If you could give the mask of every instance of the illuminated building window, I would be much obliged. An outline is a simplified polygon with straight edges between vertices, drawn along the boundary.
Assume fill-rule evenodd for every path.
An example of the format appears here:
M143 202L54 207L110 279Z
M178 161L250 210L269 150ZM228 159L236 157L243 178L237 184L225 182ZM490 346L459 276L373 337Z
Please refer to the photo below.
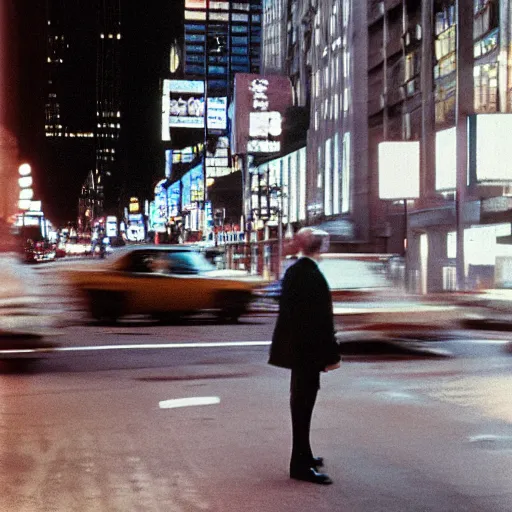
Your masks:
M185 36L185 41L194 43L197 42L204 42L205 40L205 35L203 34L193 34L187 33Z
M322 188L323 178L323 174L322 176L321 169L323 168L322 153L322 147L318 145L317 152L317 188Z
M306 149L300 149L298 156L298 163L299 185L299 220L302 221L306 219Z
M206 20L206 12L199 12L186 10L185 13L185 19L188 20Z
M331 140L330 138L325 141L325 147L324 182L325 183L324 190L324 209L325 215L332 215L332 165Z
M498 63L491 63L479 66L475 66L474 71L474 86L475 90L474 97L474 107L476 112L497 112L498 104Z
M339 157L339 135L337 132L334 137L333 148L333 214L340 214L340 180Z
M341 191L342 195L341 204L341 209L342 213L348 213L350 209L350 198L351 176L351 172L350 155L351 147L350 132L344 133L342 149L342 166L341 173L342 187Z
M227 13L222 13L210 12L209 17L210 20L215 21L229 21L229 14Z
M248 31L248 27L245 25L233 25L232 28L232 32L235 33L247 33Z
M210 9L221 10L229 10L229 2L223 1L210 1Z

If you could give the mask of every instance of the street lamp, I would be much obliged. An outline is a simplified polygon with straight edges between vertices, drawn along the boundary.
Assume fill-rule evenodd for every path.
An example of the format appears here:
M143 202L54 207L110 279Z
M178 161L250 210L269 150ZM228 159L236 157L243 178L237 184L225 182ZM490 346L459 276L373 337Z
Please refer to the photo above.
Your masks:
M33 191L32 186L33 182L31 174L32 170L30 165L27 163L22 163L18 169L19 177L18 181L20 189L18 201L18 209L22 211L22 226L25 227L25 213L29 210L31 206L31 202L33 198Z

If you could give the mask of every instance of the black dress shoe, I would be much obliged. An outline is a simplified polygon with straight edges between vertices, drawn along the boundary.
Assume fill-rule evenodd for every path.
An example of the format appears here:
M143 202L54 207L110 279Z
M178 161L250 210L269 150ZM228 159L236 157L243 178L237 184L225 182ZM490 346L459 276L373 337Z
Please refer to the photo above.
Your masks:
M324 461L323 457L313 457L311 461L311 467L316 468L314 469L324 466Z
M304 481L318 484L327 485L332 484L332 481L328 475L324 473L319 473L313 467L309 468L294 470L290 470L290 476L292 479Z

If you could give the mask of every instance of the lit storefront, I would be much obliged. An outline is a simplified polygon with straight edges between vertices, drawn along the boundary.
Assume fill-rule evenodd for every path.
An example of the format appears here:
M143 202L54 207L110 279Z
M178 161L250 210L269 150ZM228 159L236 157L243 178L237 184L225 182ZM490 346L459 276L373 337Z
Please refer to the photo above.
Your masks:
M306 218L306 148L302 148L289 154L249 168L250 185L250 211L254 229L262 229L266 226L277 226L280 219L284 226L295 225L305 222Z

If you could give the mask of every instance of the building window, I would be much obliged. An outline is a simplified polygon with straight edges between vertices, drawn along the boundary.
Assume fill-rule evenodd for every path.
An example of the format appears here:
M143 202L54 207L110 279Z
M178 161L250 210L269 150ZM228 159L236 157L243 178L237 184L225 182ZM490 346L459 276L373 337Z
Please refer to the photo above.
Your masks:
M455 5L453 4L451 5L447 5L440 11L436 13L435 24L435 30L436 36L440 34L451 27L456 23Z
M203 24L186 24L185 27L185 32L205 32L205 25Z
M203 34L186 34L185 37L185 41L188 42L204 42L205 40L205 35Z
M325 141L325 155L324 176L325 176L324 183L324 211L326 216L332 215L333 211L332 210L332 149L331 147L332 141L330 138Z
M285 158L286 164L285 168L289 168L290 178L290 222L295 222L298 220L297 211L298 202L297 177L298 172L297 165L296 154L292 154Z
M237 55L246 55L248 54L248 50L247 46L242 46L244 47L232 47L231 52L232 54Z
M231 39L232 44L235 45L247 45L248 43L248 38L246 37L241 37L233 36Z
M206 20L206 12L196 11L192 11L186 10L185 13L185 19L188 20Z
M479 66L475 66L474 71L474 86L475 90L474 103L475 112L497 112L498 108L498 66L496 62Z
M339 167L339 161L340 163L339 154L339 133L336 133L334 137L333 148L333 214L340 214L340 177L341 173Z
M223 10L229 10L229 2L223 1L211 1L209 5L210 9Z
M187 63L186 68L186 72L190 74L204 74L205 70L204 64L203 66L195 65L188 65Z
M351 172L350 157L351 149L350 132L346 132L343 137L342 154L342 168L341 170L342 174L341 179L342 185L341 194L342 192L341 205L341 209L342 213L348 213L350 210L350 198L351 176Z
M322 188L323 179L323 175L321 171L323 167L322 154L322 147L318 145L317 152L317 188Z
M226 67L222 66L209 66L208 69L209 74L225 74L226 72Z
M246 34L248 31L248 27L245 25L233 25L232 28L232 32L235 33L239 33Z
M186 52L189 53L204 53L205 50L204 45L195 45L187 44L186 47Z

